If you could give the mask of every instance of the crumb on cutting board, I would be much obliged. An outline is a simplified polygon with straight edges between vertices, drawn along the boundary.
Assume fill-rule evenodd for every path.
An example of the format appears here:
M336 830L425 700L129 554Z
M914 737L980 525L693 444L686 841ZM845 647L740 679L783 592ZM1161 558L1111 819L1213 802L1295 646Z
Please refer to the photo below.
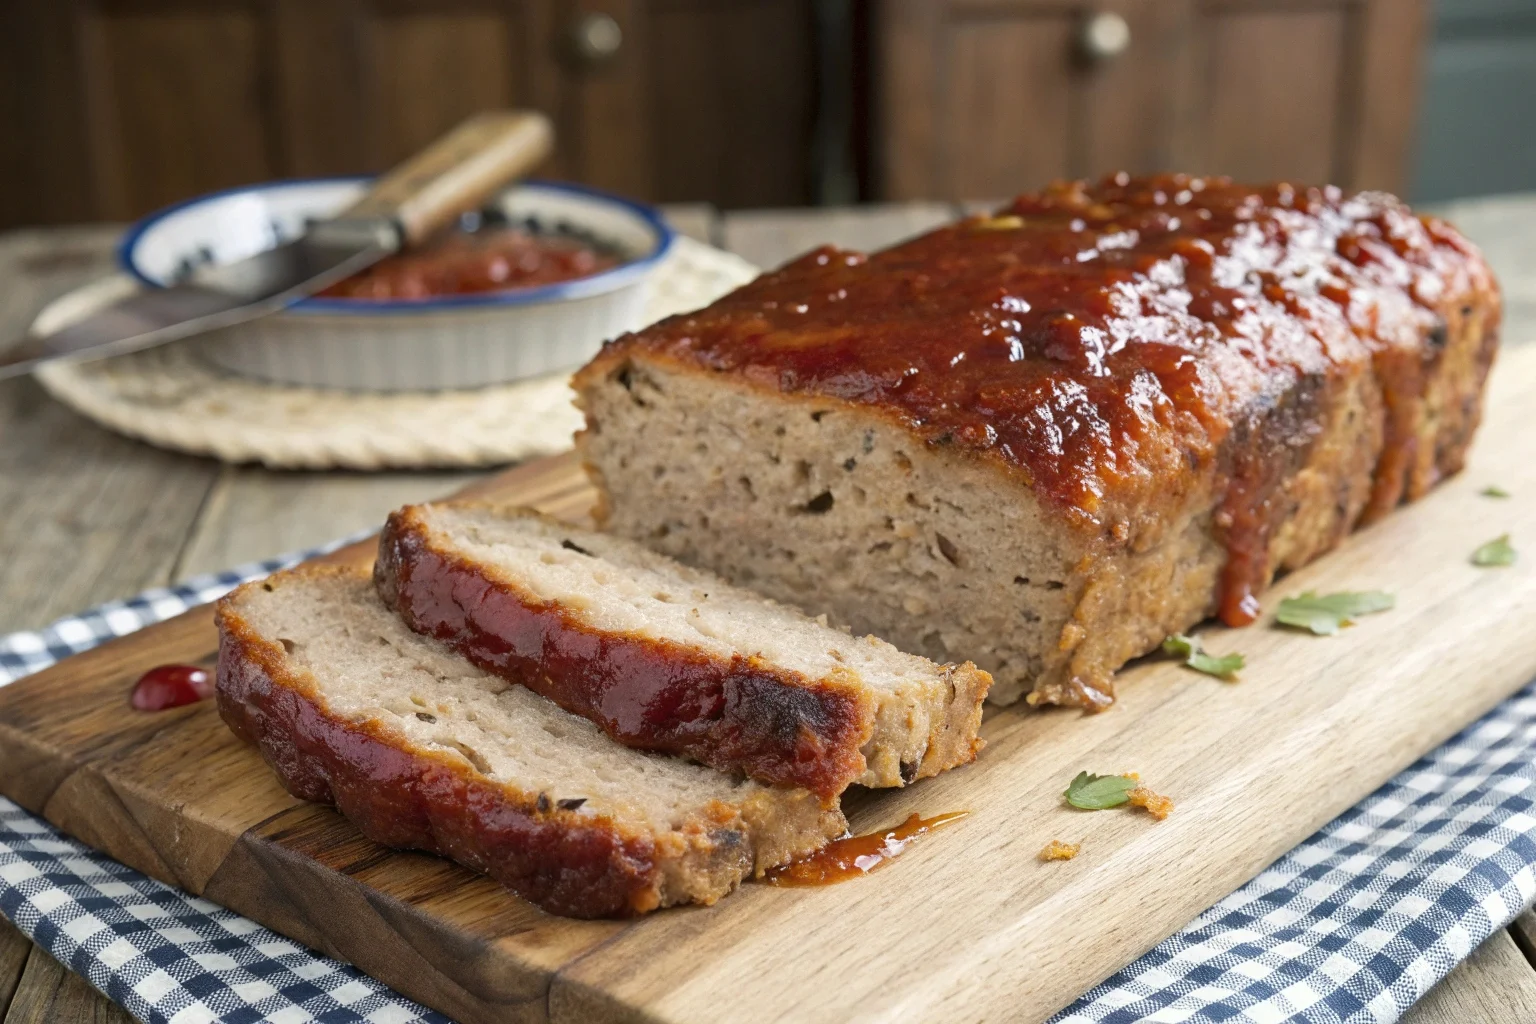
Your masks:
M1071 860L1080 852L1081 843L1067 843L1052 839L1039 853L1038 858L1043 862Z
M1141 807L1156 819L1160 821L1166 819L1175 805L1171 798L1156 793L1144 785L1139 785L1127 794L1128 802L1133 806Z

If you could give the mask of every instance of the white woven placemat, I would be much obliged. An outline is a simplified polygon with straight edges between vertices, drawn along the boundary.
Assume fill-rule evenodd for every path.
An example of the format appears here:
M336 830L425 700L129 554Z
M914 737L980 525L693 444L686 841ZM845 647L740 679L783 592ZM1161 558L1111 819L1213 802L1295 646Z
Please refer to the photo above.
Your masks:
M497 465L564 450L580 423L565 373L476 390L384 394L283 387L228 374L199 359L195 339L125 356L85 363L54 363L35 372L39 382L53 397L103 426L161 447L236 462L258 462L273 468L369 470ZM756 276L757 267L731 254L681 236L649 285L647 321L700 307ZM49 306L37 319L54 322L84 314L139 287L125 276L113 276L75 290Z

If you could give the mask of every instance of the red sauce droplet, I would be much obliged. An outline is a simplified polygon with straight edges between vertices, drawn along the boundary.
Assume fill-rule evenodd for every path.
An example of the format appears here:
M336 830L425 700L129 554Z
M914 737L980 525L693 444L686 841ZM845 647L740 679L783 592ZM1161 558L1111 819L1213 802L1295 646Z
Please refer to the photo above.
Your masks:
M829 885L865 875L885 865L903 853L914 840L966 816L969 811L955 811L924 819L915 813L895 828L858 836L850 836L836 840L809 856L769 870L765 879L769 884L794 887Z
M194 703L207 698L213 694L213 681L208 670L194 665L170 664L155 667L143 674L133 687L129 703L134 709L144 711L157 711Z

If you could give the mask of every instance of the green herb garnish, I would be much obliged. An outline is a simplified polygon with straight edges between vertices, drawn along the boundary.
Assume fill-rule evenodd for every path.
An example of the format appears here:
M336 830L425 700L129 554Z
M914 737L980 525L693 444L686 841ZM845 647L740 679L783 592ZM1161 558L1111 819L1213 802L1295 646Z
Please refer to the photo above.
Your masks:
M1063 795L1068 803L1081 809L1090 810L1108 809L1128 803L1129 793L1140 785L1139 779L1125 775L1098 776L1082 770L1073 780Z
M1506 567L1515 564L1517 553L1510 543L1510 534L1506 533L1478 547L1471 556L1472 564L1481 567Z
M1244 667L1245 659L1241 653L1218 656L1205 653L1195 638L1180 634L1173 634L1166 637L1161 646L1166 654L1183 659L1184 665L1199 672L1229 680L1235 678L1236 672Z
M1493 498L1502 499L1511 498L1511 493L1496 485L1489 485L1478 492L1483 496Z
M1319 636L1336 634L1342 626L1351 625L1357 616L1389 610L1396 602L1392 595L1381 591L1345 592L1323 595L1308 591L1296 597L1282 599L1275 620L1281 624L1308 630Z

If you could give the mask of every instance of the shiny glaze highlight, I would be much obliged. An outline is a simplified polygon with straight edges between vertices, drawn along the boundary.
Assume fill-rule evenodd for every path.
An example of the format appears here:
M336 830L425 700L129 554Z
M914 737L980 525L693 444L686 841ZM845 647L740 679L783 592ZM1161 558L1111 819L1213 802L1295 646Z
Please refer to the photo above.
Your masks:
M1497 292L1485 263L1454 228L1414 214L1390 195L1276 184L1259 188L1177 174L1138 180L1121 174L1096 184L1062 183L1016 200L993 216L974 217L873 255L821 248L696 313L679 316L611 344L608 355L634 348L792 395L829 398L874 408L895 418L928 445L998 462L1073 523L1113 546L1136 547L1169 520L1168 510L1215 488L1216 527L1229 553L1218 610L1231 625L1253 621L1259 592L1273 575L1269 544L1286 513L1280 490L1320 431L1319 416L1345 382L1370 373L1380 387L1386 429L1368 502L1340 519L1375 518L1459 465L1459 448L1444 458L1416 449L1422 401L1451 317L1471 315L1468 298L1490 299L1496 340Z

